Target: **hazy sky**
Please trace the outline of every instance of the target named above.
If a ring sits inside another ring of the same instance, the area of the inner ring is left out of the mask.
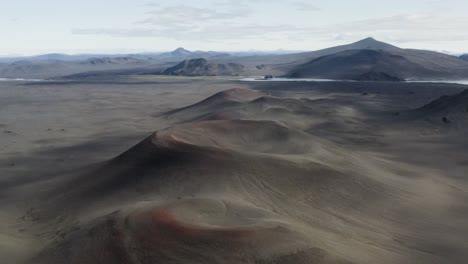
[[[144,0],[0,0],[0,55],[35,54],[53,52],[75,53],[92,52],[131,52],[171,50],[181,46],[191,50],[274,50],[278,49],[297,50],[313,50],[334,45],[349,43],[369,36],[404,47],[408,47],[459,52],[468,52],[468,0],[395,0],[389,1],[351,0],[285,0],[281,1],[267,0],[248,1],[244,0],[199,0],[195,1],[163,0],[156,1]]]

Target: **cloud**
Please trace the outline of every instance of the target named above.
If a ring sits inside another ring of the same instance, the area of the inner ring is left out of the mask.
[[[433,12],[413,13],[404,13],[366,19],[348,21],[336,24],[330,22],[319,27],[315,26],[313,21],[307,21],[280,19],[264,21],[261,13],[268,16],[270,11],[277,11],[271,14],[279,14],[278,9],[287,12],[295,11],[297,15],[305,16],[304,12],[321,11],[319,7],[308,1],[291,1],[279,3],[259,0],[254,3],[246,0],[218,0],[210,5],[194,5],[185,1],[174,0],[172,3],[162,2],[147,4],[148,10],[143,17],[124,27],[74,28],[70,31],[77,35],[102,35],[115,37],[136,38],[155,38],[182,41],[213,42],[227,42],[231,43],[257,39],[257,43],[268,41],[281,40],[282,43],[319,42],[329,42],[333,41],[348,42],[371,36],[385,41],[397,43],[417,42],[466,41],[468,37],[464,30],[468,22],[468,17],[458,17],[448,13]],[[441,1],[433,0],[430,3],[437,3]]]
[[[73,28],[71,31],[72,34],[81,35],[102,35],[116,37],[146,37],[154,35],[156,31],[152,29],[144,28],[88,28]]]
[[[468,18],[464,17],[448,17],[438,14],[400,14],[387,17],[353,21],[346,23],[332,25],[323,28],[320,34],[326,34],[326,32],[333,32],[334,39],[356,39],[356,37],[376,36],[383,40],[399,42],[401,43],[422,41],[429,42],[453,40],[461,41],[462,40],[468,40],[468,36],[463,29],[468,23]]]
[[[167,27],[149,28],[140,27],[134,28],[103,28],[83,29],[77,28],[72,30],[72,34],[97,35],[104,35],[116,37],[153,37],[168,38],[176,40],[199,40],[215,42],[220,41],[226,41],[252,39],[262,38],[264,40],[271,40],[288,38],[302,39],[305,34],[311,30],[311,28],[303,27],[299,27],[292,25],[269,25],[247,24],[245,25],[223,24],[211,25],[200,28],[187,27],[183,25]]]
[[[201,24],[214,23],[246,17],[249,15],[250,11],[247,7],[240,5],[233,6],[228,4],[220,4],[213,8],[203,8],[187,5],[159,6],[148,12],[146,18],[135,23],[137,24],[162,25],[186,25]]]
[[[316,5],[309,2],[295,2],[294,5],[298,11],[306,12],[311,11],[319,11],[322,9]]]
[[[253,14],[253,10],[249,5],[249,1],[245,1],[223,0],[209,7],[201,7],[185,4],[164,5],[159,3],[149,3],[150,10],[146,12],[145,17],[124,28],[72,28],[71,33],[79,35],[104,35],[116,37],[154,37],[178,40],[199,40],[215,42],[216,41],[236,41],[244,39],[252,39],[256,38],[271,39],[276,39],[282,37],[299,38],[293,34],[302,35],[311,30],[307,27],[288,24],[269,24],[255,23],[247,18]]]

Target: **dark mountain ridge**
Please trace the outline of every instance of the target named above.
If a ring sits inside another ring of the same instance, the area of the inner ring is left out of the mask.
[[[462,78],[468,77],[468,63],[456,57],[440,53],[430,51],[409,49],[402,49],[392,46],[385,46],[376,41],[375,47],[379,46],[385,49],[354,49],[323,56],[293,67],[287,75],[288,77],[303,78],[323,78],[349,80],[390,81],[394,81],[410,79],[439,79]],[[368,38],[364,43],[370,44],[373,40]]]
[[[382,50],[377,50],[363,49],[361,50],[349,50],[334,54],[321,57],[299,66],[290,72],[287,76],[294,78],[303,78],[308,77],[334,79],[351,80],[401,80],[418,72],[424,72],[424,74],[431,74],[431,71],[412,62],[400,55],[396,55]]]
[[[295,64],[297,65],[319,57],[336,53],[348,50],[366,49],[379,50],[394,50],[392,51],[401,50],[398,47],[376,40],[373,38],[368,38],[349,44],[343,45],[312,51],[296,53],[275,55],[248,56],[244,57],[236,58],[235,62],[244,64],[245,66],[254,64],[257,65],[260,61],[264,64]]]
[[[116,58],[110,57],[106,57],[100,58],[102,57],[98,57],[94,58],[91,58],[81,63],[82,64],[100,65],[105,64],[135,64],[146,63],[146,61],[144,60],[139,59],[131,57],[114,57]]]
[[[333,79],[354,79],[373,80],[377,79],[392,80],[396,78],[435,79],[464,78],[468,78],[468,62],[454,56],[432,51],[412,49],[405,49],[370,38],[367,38],[350,44],[333,47],[315,51],[281,55],[257,56],[235,58],[229,61],[243,64],[248,68],[253,68],[256,75],[264,75],[268,74],[279,75],[290,75],[295,72],[304,71],[305,65],[310,63],[314,60],[324,56],[335,55],[340,59],[347,51],[350,56],[352,51],[367,50],[378,51],[405,58],[408,63],[404,68],[411,68],[410,72],[406,73],[402,70],[395,69],[390,71],[383,71],[376,70],[367,72],[365,71],[348,76],[361,66],[356,65],[353,70],[341,68],[344,72],[336,75],[337,69],[323,69],[316,75],[302,75],[302,77],[315,77],[334,76]],[[364,57],[369,56],[369,53],[363,52]],[[354,54],[350,60],[357,59]],[[335,74],[325,73],[333,70]],[[312,70],[309,72],[320,71],[320,69]],[[393,66],[399,68],[399,64]],[[351,63],[347,66],[351,67]],[[384,61],[383,64],[388,63]]]
[[[244,66],[239,64],[231,63],[224,64],[212,63],[203,58],[199,58],[195,59],[185,60],[174,66],[167,69],[162,72],[163,75],[193,76],[236,76],[240,75],[245,72]]]

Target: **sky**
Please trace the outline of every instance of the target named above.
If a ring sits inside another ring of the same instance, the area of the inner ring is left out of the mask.
[[[44,54],[49,53],[122,53],[166,51],[181,47],[191,50],[240,51],[257,50],[314,50],[353,42],[369,36],[401,47],[447,51],[458,53],[468,52],[468,0],[400,0],[384,1],[362,0],[284,0],[280,1],[270,0],[158,0],[79,0],[0,0],[0,56]]]

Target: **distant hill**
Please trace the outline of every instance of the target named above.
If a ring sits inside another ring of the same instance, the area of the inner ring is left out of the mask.
[[[100,54],[80,54],[72,55],[57,53],[51,53],[49,54],[38,55],[32,56],[14,57],[10,57],[0,58],[0,60],[7,63],[11,63],[20,61],[25,62],[48,62],[55,61],[74,62],[81,61],[93,58],[108,57],[122,57],[122,55]]]
[[[162,72],[163,75],[168,75],[191,76],[237,76],[243,74],[245,70],[243,66],[239,64],[231,63],[224,64],[212,63],[203,58],[198,58],[196,59],[185,60],[174,66],[167,69]]]
[[[420,108],[412,111],[412,114],[421,119],[437,124],[444,125],[448,126],[452,128],[468,128],[468,89],[460,93],[454,95],[448,96],[443,96]]]
[[[468,61],[468,54],[464,54],[459,57],[459,58],[463,60]]]
[[[181,47],[169,53],[172,55],[175,56],[188,56],[192,54],[192,52]]]
[[[56,53],[50,53],[52,54],[47,54],[29,57],[25,59],[35,61],[56,60],[67,61],[75,60],[76,58],[75,56],[71,55],[62,54]]]
[[[228,53],[219,52],[211,51],[190,51],[181,47],[179,47],[173,51],[159,54],[150,57],[154,60],[165,61],[178,61],[187,59],[206,58],[208,58],[207,59],[216,57],[217,58],[226,58],[232,56]]]
[[[147,60],[142,60],[128,57],[110,58],[92,58],[82,61],[66,61],[56,60],[34,61],[19,61],[7,64],[0,64],[0,78],[37,78],[42,79],[55,78],[87,72],[101,71],[105,71],[142,68],[155,69],[155,62]]]
[[[381,50],[374,50],[364,49],[362,50],[351,50],[340,52],[336,54],[324,56],[313,60],[297,67],[288,74],[288,77],[299,78],[309,77],[334,79],[353,80],[393,81],[403,80],[409,74],[424,72],[424,74],[432,73],[423,67],[411,62],[403,56],[397,55]]]
[[[73,55],[54,53],[35,56],[3,58],[0,59],[0,78],[38,78],[43,79],[50,78],[73,77],[86,78],[90,76],[120,74],[143,74],[154,73],[156,69],[164,69],[171,65],[186,59],[202,58],[225,58],[232,55],[222,52],[206,51],[190,51],[183,48],[178,48],[173,51],[162,53],[146,53],[122,55],[81,54]],[[235,64],[226,64],[226,72],[232,72],[237,71]],[[222,65],[219,69],[210,71],[222,71]]]
[[[291,77],[310,78],[320,78],[373,81],[395,81],[409,79],[435,79],[464,78],[468,77],[468,63],[456,57],[440,53],[429,51],[397,48],[393,46],[389,46],[385,49],[362,49],[348,50],[320,57],[300,65],[294,67],[288,72],[287,76]],[[386,47],[378,42],[377,46]]]
[[[132,74],[139,73],[146,74],[154,72],[157,69],[165,69],[168,65],[172,65],[183,60],[203,57],[210,58],[221,58],[230,56],[229,54],[217,52],[189,51],[183,48],[179,48],[171,52],[163,53],[151,53],[128,55],[123,56],[111,55],[103,56],[51,54],[30,57],[12,58],[0,64],[0,78],[55,78],[77,76],[83,78],[86,76],[94,76],[104,74],[112,74],[116,73],[123,74],[127,73]],[[210,66],[218,69],[208,69],[205,74],[212,74],[217,75],[217,71],[227,75],[236,75],[236,72],[240,72],[236,64],[226,64],[217,66],[214,64]]]
[[[431,73],[431,75],[423,74],[418,74],[414,75],[402,74],[406,78],[426,78],[424,79],[438,78],[442,79],[447,78],[464,78],[468,77],[468,63],[457,57],[432,51],[412,49],[405,49],[370,38],[367,38],[350,44],[333,47],[315,51],[290,54],[240,57],[227,60],[219,60],[219,62],[229,61],[245,65],[250,72],[253,68],[254,75],[263,75],[267,74],[280,75],[288,74],[297,70],[305,64],[309,63],[313,60],[321,57],[335,54],[339,57],[346,53],[337,55],[342,52],[356,50],[366,50],[383,51],[390,54],[403,57],[414,65],[416,63],[423,73]],[[385,72],[383,74],[372,72],[360,72],[364,74],[363,79],[372,79],[384,77],[387,75],[398,77],[390,72]],[[349,73],[345,73],[344,76],[339,75],[338,78],[344,78]],[[305,75],[303,77],[317,77],[319,76]],[[359,78],[356,74],[353,78]]]
[[[77,54],[71,55],[67,54],[55,53],[31,56],[9,57],[0,57],[0,63],[11,63],[19,61],[39,62],[58,61],[75,62],[98,58],[116,58],[129,57],[144,60],[179,60],[191,58],[206,57],[204,58],[215,57],[226,57],[231,56],[231,53],[211,51],[190,51],[181,47],[169,52],[151,52],[127,54]],[[251,53],[232,53],[236,56],[244,56]]]
[[[315,51],[308,52],[296,54],[296,56],[303,56],[303,58],[308,57],[319,57],[323,56],[337,53],[348,50],[357,50],[361,49],[372,50],[398,51],[401,50],[400,48],[390,44],[382,42],[370,37],[350,44],[332,47]]]
[[[81,64],[99,65],[112,64],[142,64],[147,62],[144,60],[131,57],[114,57],[116,58],[108,57],[104,57],[102,58],[91,58],[85,61],[81,62]]]
[[[72,72],[74,71],[70,71],[70,63],[62,61],[55,61],[35,62],[23,61],[19,61],[10,64],[6,64],[0,65],[0,77],[7,78],[48,78],[56,75],[56,74]]]
[[[337,46],[319,50],[313,51],[296,53],[275,55],[247,56],[243,57],[235,58],[234,62],[243,64],[244,65],[256,65],[263,64],[267,65],[272,64],[278,65],[279,64],[290,64],[295,65],[306,62],[319,57],[333,54],[348,50],[366,49],[379,50],[390,50],[394,51],[399,49],[398,47],[376,40],[372,38],[367,38],[362,40],[349,44]]]

